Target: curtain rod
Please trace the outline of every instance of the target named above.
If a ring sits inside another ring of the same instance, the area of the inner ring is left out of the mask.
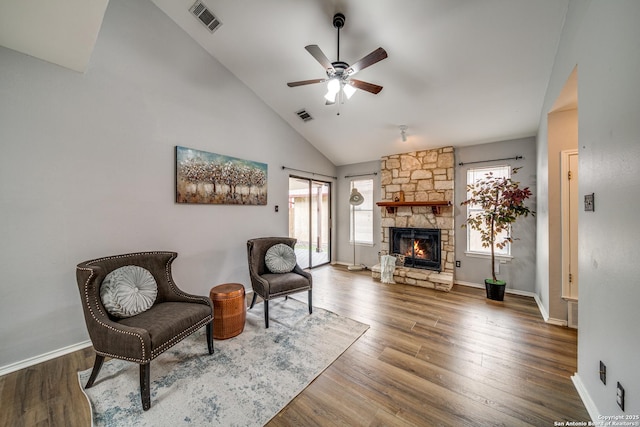
[[[282,166],[282,170],[286,170],[284,169],[310,174],[314,176],[319,175],[317,176],[329,177],[327,178],[337,179],[337,177],[324,174],[301,170],[284,166]]]
[[[466,164],[472,164],[489,162],[507,160],[519,160],[524,158],[521,156],[514,156],[516,157],[487,160],[468,162],[461,162],[457,165],[462,166]]]
[[[351,175],[345,175],[345,178],[358,177],[363,176],[376,175],[379,173],[375,172],[370,172],[372,173],[367,173]]]

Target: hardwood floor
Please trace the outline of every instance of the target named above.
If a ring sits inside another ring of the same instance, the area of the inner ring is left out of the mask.
[[[93,366],[94,353],[91,347],[0,377],[0,426],[4,427],[33,426],[91,426],[90,409],[79,385],[77,377],[77,371],[87,369]]]
[[[576,330],[545,324],[533,299],[507,294],[503,303],[486,300],[483,290],[458,286],[448,293],[410,286],[384,284],[372,280],[369,272],[350,272],[343,268],[326,266],[314,270],[314,305],[371,325],[370,329],[308,387],[267,424],[272,427],[281,426],[553,426],[555,421],[588,421],[589,417],[570,379],[576,369],[577,334]],[[93,355],[90,348],[10,374],[0,377],[0,426],[90,426],[89,410],[78,384],[76,371],[92,367]]]

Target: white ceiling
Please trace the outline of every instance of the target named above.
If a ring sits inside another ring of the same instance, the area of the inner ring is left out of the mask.
[[[336,165],[348,164],[377,159],[384,155],[450,145],[459,146],[535,135],[568,3],[556,0],[352,0],[335,1],[307,0],[203,0],[210,10],[224,23],[212,34],[188,12],[194,0],[152,0],[182,28],[248,86],[267,104]],[[336,61],[337,33],[331,22],[335,12],[345,13],[347,22],[340,32],[340,59],[351,64],[380,46],[388,52],[388,58],[358,73],[356,78],[384,86],[379,95],[359,91],[343,105],[326,106],[324,102],[325,84],[288,88],[287,82],[325,77],[324,69],[303,47],[316,43],[331,61]],[[304,107],[315,119],[304,124],[294,113]],[[402,142],[398,125],[408,125],[408,141]]]
[[[188,11],[194,0],[152,0],[156,5],[250,88],[270,107],[336,165],[376,160],[385,155],[444,146],[462,146],[535,135],[569,0],[211,0],[203,2],[224,23],[212,34]],[[340,34],[340,60],[352,64],[380,46],[388,52],[388,58],[358,73],[358,79],[384,86],[378,95],[360,91],[342,105],[324,106],[325,84],[288,88],[286,82],[326,77],[323,68],[303,47],[316,43],[331,61],[336,61],[337,32],[331,23],[335,12],[346,14],[346,23]],[[81,19],[86,8],[78,8],[71,16],[98,31],[101,19],[95,19],[95,9],[90,21]],[[294,112],[305,108],[315,119],[304,124]],[[30,0],[1,0],[34,8],[41,3]],[[408,125],[406,142],[401,141],[399,125]],[[75,4],[80,0],[58,0],[66,4]],[[47,38],[52,39],[49,25]]]
[[[76,71],[84,72],[88,65],[91,53],[94,47],[108,2],[108,0],[61,0],[51,1],[25,0],[0,0],[0,45]]]

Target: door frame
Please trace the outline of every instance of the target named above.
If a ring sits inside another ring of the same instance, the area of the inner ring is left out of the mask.
[[[309,244],[308,254],[309,264],[306,268],[313,268],[325,265],[331,263],[332,241],[332,210],[331,206],[332,190],[332,182],[297,175],[289,174],[289,180],[294,179],[301,180],[309,182],[309,197],[313,199],[313,183],[319,183],[327,186],[328,192],[326,206],[327,217],[323,224],[326,228],[326,232],[327,240],[326,244],[327,248],[327,261],[319,264],[313,264],[313,233],[314,227],[313,206],[313,202],[309,202],[308,213],[308,224],[309,234],[308,238]],[[288,219],[289,224],[291,224],[291,216]]]

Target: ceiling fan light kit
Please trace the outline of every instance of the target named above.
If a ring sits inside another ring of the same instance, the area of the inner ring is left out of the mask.
[[[322,65],[325,70],[327,77],[322,79],[314,79],[286,83],[290,87],[294,87],[318,83],[327,82],[327,92],[325,95],[326,105],[334,104],[339,97],[340,102],[344,102],[343,94],[349,100],[358,89],[362,90],[375,94],[379,93],[383,87],[378,85],[351,78],[356,73],[388,57],[386,50],[380,47],[364,57],[351,66],[347,63],[340,60],[340,29],[344,26],[345,20],[345,16],[341,13],[336,13],[333,18],[333,25],[337,30],[337,61],[331,62],[317,45],[309,45],[304,48]]]
[[[345,94],[347,97],[347,99],[350,99],[351,97],[356,91],[355,87],[350,84],[344,84],[342,89]]]
[[[327,94],[325,95],[325,99],[329,102],[335,102],[336,96],[340,90],[341,89],[341,85],[339,81],[335,79],[330,79],[327,85]]]

